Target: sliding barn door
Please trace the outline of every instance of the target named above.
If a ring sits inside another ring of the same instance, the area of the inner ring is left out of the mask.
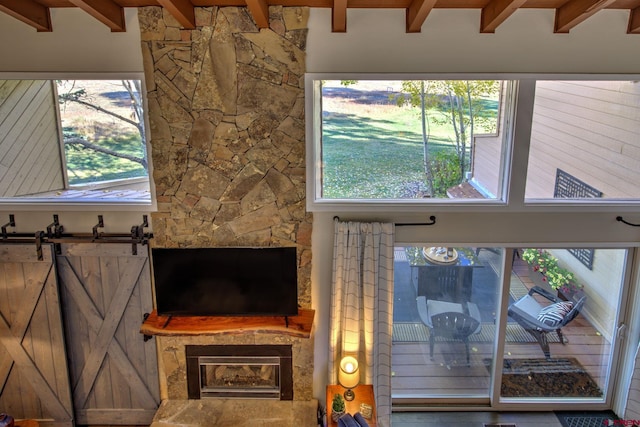
[[[6,244],[0,246],[0,410],[18,418],[34,418],[47,421],[46,425],[73,426],[72,407],[59,298],[51,245],[43,245],[41,249],[42,260],[39,260],[35,244]]]
[[[150,424],[159,404],[159,391],[155,340],[144,341],[139,331],[145,312],[151,312],[152,302],[148,253],[146,246],[137,246],[138,255],[132,255],[132,244],[102,244],[80,243],[76,244],[62,244],[57,259],[68,353],[73,400],[77,424],[125,425]]]

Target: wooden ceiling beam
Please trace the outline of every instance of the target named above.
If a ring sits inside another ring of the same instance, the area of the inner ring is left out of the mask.
[[[196,29],[195,16],[195,12],[193,4],[188,0],[157,0],[159,4],[163,7],[186,29]]]
[[[569,0],[567,3],[556,9],[554,31],[554,33],[567,33],[573,28],[609,5],[616,0]]]
[[[269,28],[269,7],[266,0],[246,0],[247,7],[254,20],[259,28]]]
[[[39,32],[51,32],[52,28],[49,8],[37,3],[33,0],[0,0],[0,11],[4,12],[9,15],[33,27]]]
[[[406,33],[419,33],[424,22],[435,5],[437,0],[413,0],[406,11]]]
[[[332,32],[346,32],[347,4],[347,0],[334,0],[332,10]]]
[[[640,34],[640,7],[636,7],[635,9],[630,10],[629,22],[628,27],[627,33],[630,34]]]
[[[494,33],[497,27],[501,24],[519,8],[525,4],[526,0],[491,0],[481,11],[481,18],[480,33]]]
[[[125,32],[126,28],[124,14],[124,8],[120,6],[112,0],[68,0],[74,5],[86,12],[110,28],[112,32]]]

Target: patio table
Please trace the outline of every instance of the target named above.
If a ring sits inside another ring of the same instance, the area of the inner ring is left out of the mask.
[[[473,273],[474,268],[483,267],[473,249],[467,248],[455,248],[457,255],[455,261],[445,265],[432,262],[425,256],[425,249],[421,247],[406,247],[406,251],[408,260],[412,270],[411,279],[418,296],[424,296],[428,299],[461,303],[471,301]]]

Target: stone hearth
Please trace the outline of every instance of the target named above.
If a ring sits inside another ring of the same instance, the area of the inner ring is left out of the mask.
[[[150,427],[207,427],[211,426],[222,427],[247,427],[264,426],[283,427],[287,426],[308,427],[317,427],[317,401],[313,400],[305,401],[247,400],[241,399],[216,399],[214,400],[175,400],[163,402],[158,411]]]

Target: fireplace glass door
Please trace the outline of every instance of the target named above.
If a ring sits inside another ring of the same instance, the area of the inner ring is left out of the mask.
[[[278,357],[239,357],[217,356],[199,357],[200,377],[200,397],[229,397],[258,398],[273,398],[278,399],[280,395],[280,373]]]

